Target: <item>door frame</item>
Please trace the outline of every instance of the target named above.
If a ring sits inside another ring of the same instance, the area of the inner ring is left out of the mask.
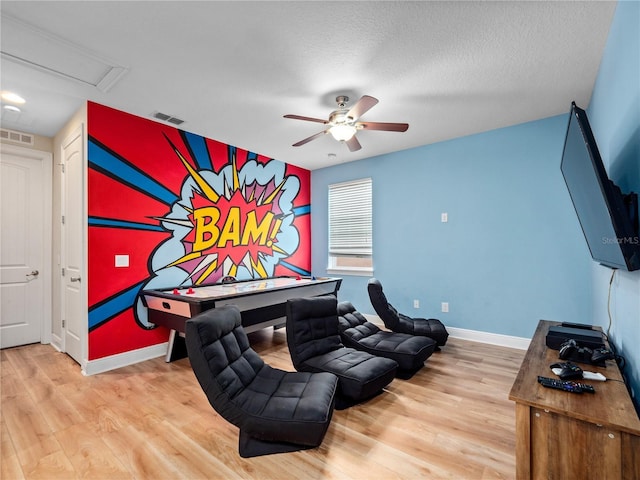
[[[40,328],[40,344],[50,344],[52,340],[52,252],[50,239],[52,238],[52,209],[53,201],[52,178],[53,154],[48,152],[0,142],[0,153],[33,159],[41,162],[42,168],[42,189],[44,202],[43,209],[43,226],[41,279],[43,283],[43,316]]]

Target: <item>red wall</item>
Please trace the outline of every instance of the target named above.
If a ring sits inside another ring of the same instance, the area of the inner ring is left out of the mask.
[[[88,247],[89,361],[165,342],[169,336],[167,330],[149,324],[138,294],[143,289],[211,284],[228,274],[240,279],[260,278],[280,275],[309,275],[311,263],[310,235],[310,171],[162,124],[90,102],[88,106],[88,223]],[[129,267],[115,267],[115,255],[128,255]]]

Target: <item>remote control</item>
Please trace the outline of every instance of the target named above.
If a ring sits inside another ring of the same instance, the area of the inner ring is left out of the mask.
[[[595,393],[595,390],[592,386],[584,384],[571,381],[561,381],[559,380],[541,376],[538,376],[538,382],[543,386],[548,388],[552,388],[562,390],[573,393],[581,393],[586,392],[591,393]]]
[[[576,383],[577,386],[584,392],[591,393],[595,393],[595,388],[590,385],[582,383]],[[573,382],[569,382],[567,383],[571,383]]]

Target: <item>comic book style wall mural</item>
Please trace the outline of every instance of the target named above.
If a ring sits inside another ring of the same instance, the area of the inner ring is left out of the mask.
[[[90,102],[88,108],[88,249],[89,361],[167,341],[168,330],[150,324],[138,294],[141,290],[213,284],[228,274],[242,280],[283,275],[311,275],[310,233],[310,171],[162,124]]]

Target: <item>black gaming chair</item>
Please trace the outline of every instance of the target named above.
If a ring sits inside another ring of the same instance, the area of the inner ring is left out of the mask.
[[[380,281],[375,278],[371,278],[368,282],[368,293],[373,307],[387,328],[393,331],[398,332],[425,336],[431,338],[436,341],[438,347],[445,345],[449,335],[445,327],[440,320],[436,319],[413,318],[400,313],[388,302],[381,285]]]
[[[316,297],[291,299],[286,302],[286,330],[288,347],[294,367],[299,371],[316,372],[330,372],[338,377],[338,395],[335,408],[342,409],[368,399],[381,392],[384,387],[392,381],[395,376],[398,365],[394,360],[376,356],[344,346],[341,341],[338,328],[337,303],[336,297],[329,295]]]
[[[337,389],[337,377],[329,373],[312,373],[288,372],[273,368],[265,363],[251,347],[241,324],[241,315],[236,306],[226,306],[205,311],[186,322],[186,345],[192,368],[211,405],[222,417],[239,428],[239,453],[243,458],[274,453],[288,452],[320,446],[333,414]]]
[[[436,347],[436,342],[431,338],[403,333],[382,330],[365,318],[363,314],[357,311],[350,301],[339,302],[337,308],[340,336],[344,345],[378,356],[390,358],[398,363],[397,377],[408,379],[424,366],[424,362],[431,356]]]

